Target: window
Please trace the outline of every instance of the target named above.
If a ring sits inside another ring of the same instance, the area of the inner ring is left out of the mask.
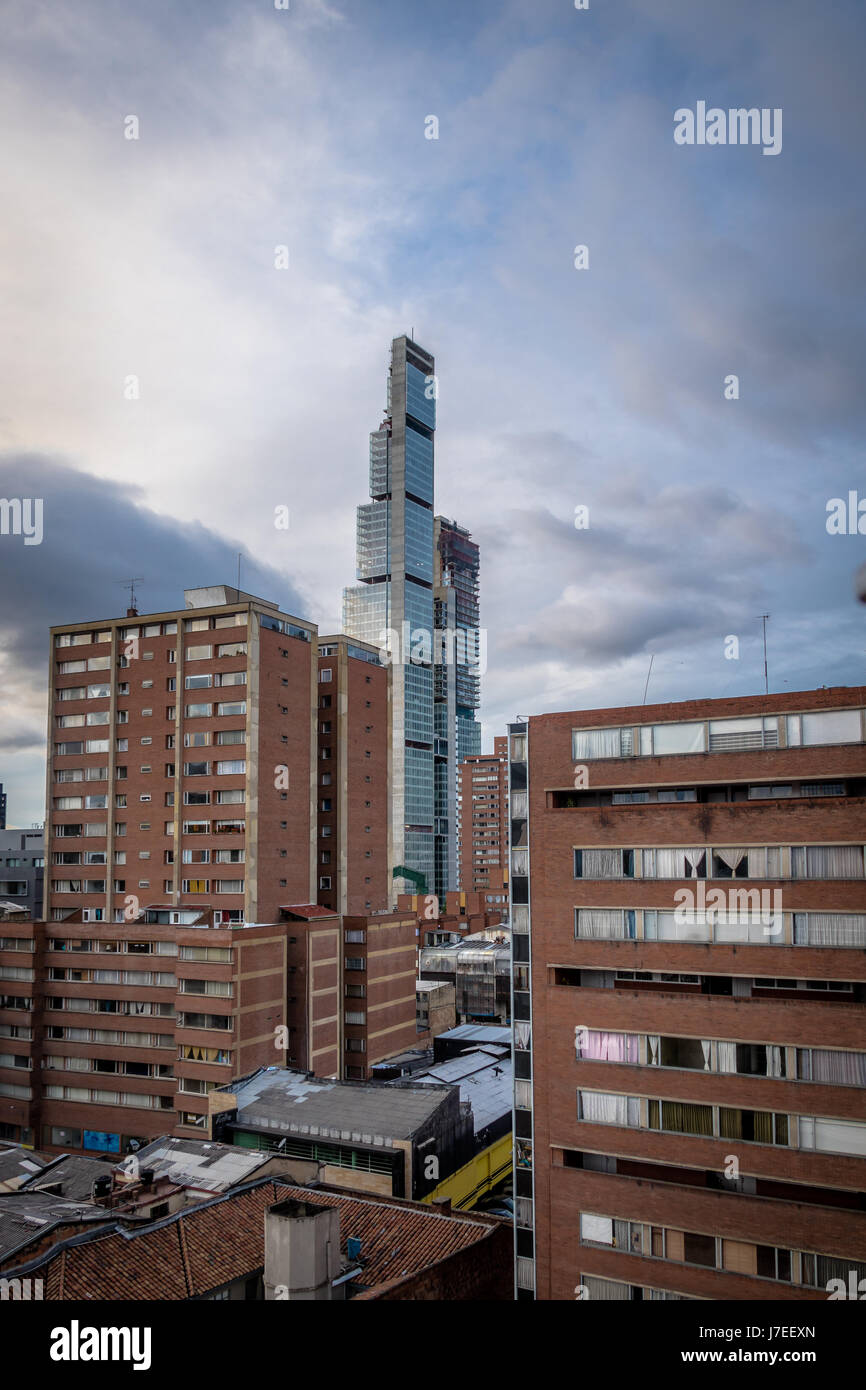
[[[808,745],[853,743],[862,742],[860,711],[856,709],[815,713],[806,713],[801,716],[802,744]]]
[[[572,730],[572,756],[577,761],[608,758],[615,758],[631,756],[633,752],[633,730],[629,728],[610,728],[606,729]]]
[[[246,770],[246,764],[245,760],[229,760],[216,762],[216,771],[217,775],[238,775],[245,774]]]
[[[189,704],[185,706],[185,715],[187,718],[208,717],[212,714],[212,704],[197,703],[195,704]]]
[[[247,652],[247,642],[236,642],[217,646],[217,658],[246,656]]]
[[[219,703],[216,708],[217,716],[246,715],[246,701],[228,702]]]
[[[194,661],[211,659],[213,654],[213,648],[209,645],[204,645],[200,646],[191,646],[186,648],[185,657],[186,661]]]
[[[319,674],[319,683],[328,683],[332,681],[332,668],[321,668]]]
[[[634,851],[622,849],[575,849],[574,854],[574,878],[596,878],[594,879],[634,877]]]
[[[864,854],[862,845],[845,845],[839,846],[819,845],[815,846],[794,846],[791,851],[792,877],[796,879],[862,879],[864,875]]]
[[[185,676],[184,685],[186,689],[197,689],[210,688],[212,684],[212,676],[203,674],[197,675]]]

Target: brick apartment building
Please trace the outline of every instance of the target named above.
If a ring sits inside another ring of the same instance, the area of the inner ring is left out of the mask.
[[[215,908],[218,923],[276,921],[279,903],[313,900],[316,847],[316,626],[280,613],[277,606],[225,586],[187,590],[183,610],[51,628],[46,827],[46,918],[61,921],[71,908],[84,908],[86,922],[128,920],[141,903],[168,902],[178,907]]]
[[[318,827],[317,902],[339,913],[361,914],[387,910],[392,903],[390,834],[391,669],[381,664],[376,647],[339,635],[319,638],[318,657]]]
[[[511,880],[514,976],[517,1294],[523,1299],[825,1299],[830,1278],[866,1277],[866,888],[864,881],[866,762],[865,688],[838,689],[545,715],[510,726]]]
[[[416,1040],[416,916],[363,910],[350,914],[314,903],[324,845],[336,858],[336,895],[342,901],[386,906],[390,874],[387,842],[389,673],[363,645],[331,637],[320,654],[315,626],[281,613],[275,605],[226,586],[186,591],[183,610],[52,628],[47,793],[45,923],[3,923],[0,935],[0,1137],[46,1147],[118,1152],[167,1132],[182,1135],[201,1131],[208,1093],[233,1075],[282,1062],[324,1075],[365,1077],[372,1063]],[[333,769],[333,816],[317,785]]]
[[[363,1080],[371,1075],[374,1064],[417,1043],[415,984],[417,979],[418,933],[416,915],[403,913],[339,916],[320,906],[302,906],[284,908],[282,915],[292,923],[287,959],[289,967],[287,1023],[290,1031],[286,1065],[341,1079]]]
[[[84,1150],[121,1154],[162,1134],[193,1135],[207,1127],[207,1093],[248,1068],[285,1062],[285,1052],[277,1050],[276,1029],[286,1021],[286,984],[292,932],[288,924],[238,927],[213,925],[215,914],[154,906],[132,923],[82,922],[83,910],[58,923],[4,923],[0,956],[0,1136],[48,1150]]]
[[[493,754],[470,755],[464,758],[459,768],[460,838],[459,855],[461,888],[473,892],[507,894],[508,874],[508,762],[506,737],[496,737]]]
[[[264,1067],[287,1065],[328,1077],[364,1080],[376,1062],[417,1043],[416,999],[417,923],[414,915],[340,916],[316,905],[282,906],[275,924],[215,924],[216,913],[153,906],[131,923],[84,922],[81,909],[60,923],[4,922],[0,936],[0,1139],[34,1145],[40,1149],[122,1154],[163,1134],[189,1137],[207,1129],[208,1094],[237,1076]]]

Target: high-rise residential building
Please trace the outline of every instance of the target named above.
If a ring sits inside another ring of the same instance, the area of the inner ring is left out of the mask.
[[[317,633],[315,625],[280,612],[277,605],[225,586],[187,590],[182,610],[59,626],[51,630],[46,848],[46,917],[56,921],[81,907],[85,921],[131,921],[142,906],[156,905],[215,910],[217,924],[277,921],[280,903],[315,900]]]
[[[510,726],[511,894],[515,1052],[515,1219],[518,1298],[825,1300],[830,1289],[866,1278],[866,939],[866,708],[866,687],[543,715]]]
[[[481,634],[479,623],[479,549],[465,529],[438,515],[434,522],[435,570],[434,613],[437,636],[434,653],[435,890],[441,896],[458,885],[459,873],[457,854],[459,803],[459,768],[463,757],[480,752],[481,731],[475,715],[480,703],[480,670],[482,665]]]
[[[356,915],[387,910],[391,902],[390,805],[391,711],[390,707],[391,669],[379,660],[379,648],[339,635],[318,639],[318,717],[317,806],[318,832],[317,865],[318,903],[340,913]]]
[[[343,631],[389,653],[392,672],[392,846],[394,870],[408,869],[409,875],[396,874],[395,891],[409,890],[413,884],[432,892],[435,879],[434,826],[433,591],[435,578],[433,533],[434,439],[436,420],[435,364],[432,355],[404,335],[392,341],[385,419],[370,437],[369,503],[357,507],[357,585],[344,589]]]
[[[466,757],[460,762],[458,807],[460,887],[471,892],[480,892],[486,895],[507,892],[508,876],[508,770],[507,737],[494,738],[494,753]]]

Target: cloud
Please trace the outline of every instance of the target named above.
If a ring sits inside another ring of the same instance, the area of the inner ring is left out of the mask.
[[[825,535],[824,501],[858,485],[863,428],[862,209],[857,178],[863,126],[857,62],[865,23],[856,6],[818,7],[804,0],[735,1],[712,10],[688,0],[635,0],[578,13],[558,0],[350,6],[338,0],[293,0],[288,12],[251,0],[121,7],[80,0],[74,25],[61,23],[50,0],[31,0],[8,15],[2,61],[6,216],[0,226],[0,286],[7,312],[0,347],[0,443],[12,496],[45,491],[45,543],[26,551],[0,542],[0,564],[15,564],[15,601],[6,600],[4,674],[16,731],[40,727],[47,623],[123,610],[123,575],[144,574],[143,606],[175,605],[183,586],[236,575],[235,550],[245,551],[243,584],[332,629],[339,625],[341,587],[354,579],[354,507],[366,499],[368,433],[382,418],[389,339],[410,329],[435,353],[440,381],[436,509],[468,527],[482,546],[481,617],[490,634],[484,710],[487,739],[517,710],[640,699],[651,652],[655,698],[746,692],[763,684],[759,613],[771,612],[771,671],[783,682],[861,679],[863,639],[849,590],[861,543]],[[672,112],[699,99],[784,107],[784,152],[675,147]],[[742,633],[741,663],[723,661],[722,636]],[[574,506],[590,506],[590,530],[574,531]],[[590,246],[590,270],[574,270],[575,244]],[[140,140],[123,139],[126,114],[140,116]],[[275,506],[290,507],[290,531],[273,528]],[[724,399],[724,376],[740,376],[740,399]],[[28,773],[31,805],[43,794],[35,762]],[[440,117],[440,139],[423,138],[428,113]],[[289,247],[289,270],[275,269],[275,247]]]

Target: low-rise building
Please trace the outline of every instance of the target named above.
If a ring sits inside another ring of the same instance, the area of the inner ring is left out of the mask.
[[[440,1177],[459,1168],[475,1151],[473,1116],[454,1087],[405,1084],[387,1087],[374,1082],[354,1083],[319,1078],[306,1073],[273,1067],[259,1070],[210,1095],[212,1137],[221,1141],[324,1164],[322,1179],[337,1186],[421,1199],[433,1191]],[[435,1155],[437,1172],[432,1173],[424,1159]]]

